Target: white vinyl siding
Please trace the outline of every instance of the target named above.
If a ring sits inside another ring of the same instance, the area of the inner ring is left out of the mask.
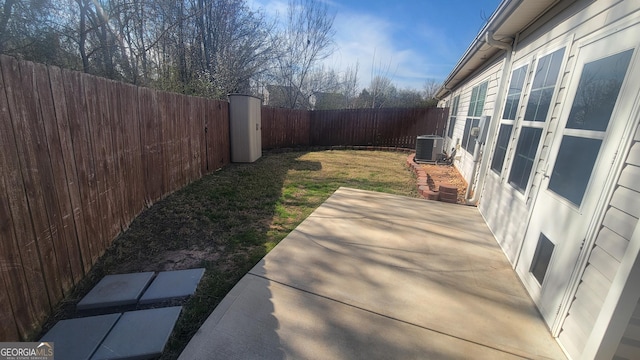
[[[583,274],[575,297],[570,307],[559,336],[560,342],[572,358],[579,358],[597,318],[629,243],[640,217],[640,132],[638,132],[614,191],[586,267]],[[640,354],[640,334],[636,331],[640,323],[640,316],[630,320],[627,332],[623,338],[616,355],[620,359],[630,359],[635,357],[628,357],[630,353]]]
[[[544,178],[548,176],[550,152],[561,117],[567,109],[568,86],[575,76],[576,63],[580,46],[603,36],[630,27],[640,30],[640,2],[628,0],[615,1],[579,1],[571,3],[565,2],[542,16],[516,37],[518,41],[514,47],[512,72],[525,63],[535,66],[535,58],[543,52],[549,53],[555,49],[566,48],[565,58],[558,77],[554,98],[551,102],[546,123],[542,128],[541,138],[537,156],[533,163],[527,191],[523,194],[508,184],[507,177],[515,152],[516,144],[524,111],[521,104],[504,157],[502,171],[491,170],[491,163],[483,165],[488,167],[479,204],[479,209],[506,255],[515,267],[531,213]],[[565,319],[561,324],[557,339],[571,359],[581,359],[589,337],[598,336],[593,326],[602,327],[608,319],[597,318],[604,316],[603,303],[612,301],[612,281],[620,277],[619,269],[622,259],[627,259],[633,255],[627,253],[632,232],[637,231],[640,215],[640,128],[635,136],[633,145],[627,154],[618,154],[626,159],[614,189],[600,189],[604,192],[613,192],[603,212],[593,245],[586,257],[586,266],[581,269],[576,291],[572,296]],[[640,352],[640,302],[635,311],[618,346],[614,359],[638,359]],[[496,142],[501,126],[497,126],[489,141]],[[639,66],[640,54],[636,54],[632,66]],[[500,106],[508,105],[508,90],[504,90],[505,103]],[[531,74],[524,88],[533,86]],[[569,272],[576,264],[566,264]],[[521,102],[529,103],[525,93]],[[500,115],[504,115],[508,109],[502,109]],[[599,191],[588,196],[602,195]]]
[[[469,81],[454,89],[449,101],[453,105],[453,97],[460,96],[458,114],[453,131],[449,148],[458,145],[456,159],[454,164],[468,183],[471,178],[473,167],[473,154],[465,149],[463,141],[467,115],[471,106],[472,94],[472,89],[487,81],[486,94],[480,116],[485,115],[492,115],[496,105],[495,103],[500,82],[500,77],[504,63],[504,58],[497,58],[488,63],[488,65],[482,69]]]
[[[534,164],[528,192],[523,196],[499,176],[504,177],[509,170],[505,170],[498,176],[494,171],[488,171],[479,204],[479,209],[511,262],[515,261],[528,219],[529,207],[537,194],[546,169],[553,137],[561,111],[566,104],[562,102],[566,96],[567,85],[573,73],[571,72],[575,65],[575,55],[572,43],[593,33],[595,29],[600,29],[607,24],[640,10],[640,4],[627,1],[615,3],[601,2],[575,3],[554,17],[544,16],[521,34],[513,56],[516,69],[542,51],[550,46],[557,48],[565,46],[568,53],[564,67],[559,74],[556,101],[552,101],[549,117],[541,138],[541,145],[538,156]],[[514,127],[504,160],[505,168],[509,167],[512,161],[518,129]],[[491,141],[496,141],[497,133],[494,133]],[[523,105],[524,98],[520,103],[521,113]],[[504,112],[503,108],[500,115]]]

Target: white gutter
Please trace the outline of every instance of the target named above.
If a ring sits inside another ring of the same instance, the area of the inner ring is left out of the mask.
[[[494,39],[494,36],[493,38],[494,32],[492,31],[487,31],[485,34],[485,41],[488,45],[499,48],[508,52],[512,52],[513,47],[511,46],[513,45]]]
[[[481,47],[486,43],[488,44],[486,40],[489,29],[495,30],[517,9],[524,0],[503,0],[484,26],[479,32],[469,47],[462,56],[442,85],[436,94],[436,98],[440,100],[446,96],[457,84],[449,86],[451,82],[453,82],[460,71],[462,71],[472,58],[476,56]]]

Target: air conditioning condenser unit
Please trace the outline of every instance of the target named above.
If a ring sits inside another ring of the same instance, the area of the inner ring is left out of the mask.
[[[417,137],[416,142],[416,153],[414,161],[418,162],[435,162],[441,159],[443,156],[444,138],[440,136],[434,135],[422,135]]]

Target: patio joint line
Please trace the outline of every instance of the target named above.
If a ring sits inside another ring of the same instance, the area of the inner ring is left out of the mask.
[[[467,339],[451,334],[424,326],[400,319],[374,311],[352,304],[307,290],[269,278],[265,276],[256,274],[249,272],[250,275],[264,279],[281,285],[293,289],[322,298],[357,309],[392,320],[420,328],[463,341],[494,350],[525,359],[530,358],[525,355],[516,353],[508,350],[502,349],[478,342]]]

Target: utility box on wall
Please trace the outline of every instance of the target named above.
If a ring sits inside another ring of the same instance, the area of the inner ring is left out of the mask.
[[[253,162],[260,158],[262,154],[261,141],[261,99],[249,95],[231,94],[229,96],[231,155],[231,162]]]

